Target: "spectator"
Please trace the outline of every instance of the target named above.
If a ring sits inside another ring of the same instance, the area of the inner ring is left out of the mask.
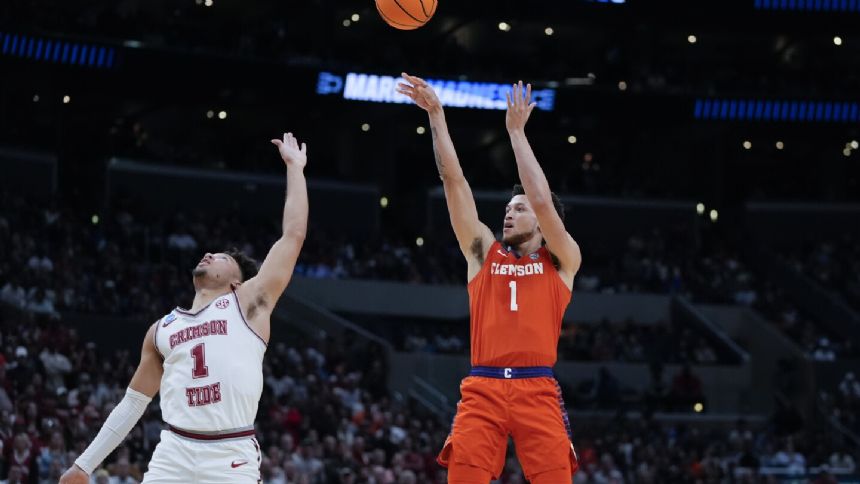
[[[68,358],[64,355],[55,350],[46,348],[40,353],[39,357],[45,370],[47,378],[46,385],[47,390],[53,392],[59,388],[64,386],[64,376],[72,371],[72,365]]]
[[[820,337],[818,343],[811,353],[812,358],[817,361],[835,361],[836,357],[835,353],[831,347],[829,338],[825,337]]]
[[[11,454],[8,459],[10,467],[10,475],[9,479],[15,482],[12,478],[13,473],[13,469],[18,470],[15,474],[17,479],[24,481],[28,481],[33,480],[37,472],[36,467],[36,457],[30,437],[25,433],[20,433],[15,436]]]
[[[48,446],[42,448],[37,460],[39,480],[47,482],[58,481],[61,474],[68,468],[71,463],[67,459],[65,444],[62,433],[57,431],[51,433],[50,442]]]
[[[856,464],[854,458],[843,450],[837,450],[831,454],[828,460],[829,465],[831,470],[835,472],[850,474],[854,473],[856,469]]]
[[[0,484],[28,484],[30,481],[29,474],[26,468],[19,465],[12,465],[9,470],[8,476],[6,480],[0,481]]]
[[[127,457],[120,457],[114,466],[114,470],[112,472],[112,476],[110,477],[109,484],[137,484],[140,482],[131,475],[131,465]]]
[[[110,476],[107,470],[103,469],[98,469],[100,470],[95,471],[93,475],[92,481],[96,484],[110,484]]]
[[[771,465],[786,468],[787,473],[796,474],[800,474],[806,472],[806,460],[804,456],[795,450],[793,442],[791,439],[787,439],[784,444],[783,448],[775,453],[771,459]]]
[[[846,400],[851,401],[860,401],[860,382],[855,377],[854,372],[848,371],[839,385],[839,391]]]
[[[693,374],[689,365],[685,365],[681,371],[674,377],[671,392],[671,398],[678,409],[689,410],[695,403],[700,403],[704,405],[705,400],[702,388],[702,382],[697,376]]]

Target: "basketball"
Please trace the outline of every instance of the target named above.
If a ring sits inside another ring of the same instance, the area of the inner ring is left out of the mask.
[[[437,4],[437,0],[376,0],[376,6],[379,13],[383,20],[391,26],[397,29],[404,30],[413,30],[423,26],[431,19],[436,10]]]

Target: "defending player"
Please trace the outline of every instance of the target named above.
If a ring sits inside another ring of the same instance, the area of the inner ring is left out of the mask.
[[[308,210],[307,188],[303,171],[307,161],[305,143],[299,144],[290,132],[281,140],[271,140],[278,148],[287,170],[287,194],[283,214],[283,234],[270,250],[258,272],[256,262],[239,252],[207,254],[192,271],[195,295],[190,311],[178,307],[151,326],[144,339],[140,363],[121,402],[116,406],[91,444],[62,477],[59,484],[87,484],[91,473],[124,438],[139,419],[155,394],[160,391],[162,415],[170,430],[163,431],[144,478],[146,484],[260,483],[260,450],[254,435],[254,422],[263,384],[262,363],[270,333],[270,314],[290,279],[306,233]]]
[[[485,484],[500,475],[504,465],[508,435],[513,437],[518,457],[528,480],[534,484],[569,483],[578,466],[571,441],[570,428],[559,387],[552,373],[563,314],[570,300],[574,277],[581,264],[580,248],[564,228],[562,203],[552,192],[525,136],[524,127],[534,107],[530,102],[531,88],[517,84],[508,98],[506,124],[516,158],[521,185],[517,185],[505,210],[502,242],[497,241],[489,228],[479,220],[471,189],[464,176],[447,128],[443,108],[432,88],[421,78],[402,74],[407,84],[399,84],[398,91],[414,100],[429,116],[436,163],[442,180],[454,232],[467,262],[468,291],[470,296],[471,372],[461,383],[461,397],[450,434],[438,458],[439,463],[449,468],[448,482],[460,484]]]

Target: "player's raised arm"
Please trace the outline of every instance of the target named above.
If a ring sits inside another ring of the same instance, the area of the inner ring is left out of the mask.
[[[452,225],[460,247],[469,264],[468,279],[472,278],[479,270],[489,248],[495,237],[488,227],[479,220],[475,202],[469,184],[465,178],[447,127],[443,106],[433,89],[423,79],[403,73],[403,77],[406,82],[398,85],[397,91],[409,97],[420,107],[428,113],[432,136],[435,160],[444,189]]]
[[[251,313],[262,310],[265,315],[271,314],[275,304],[282,294],[291,278],[295,264],[306,235],[308,215],[308,199],[306,181],[303,171],[307,162],[307,148],[305,142],[300,145],[292,133],[285,133],[282,139],[274,139],[270,141],[278,147],[279,152],[286,166],[286,198],[283,213],[282,234],[269,251],[256,276],[243,283],[237,291],[241,299],[251,303],[245,305],[248,319],[255,319]],[[267,338],[268,328],[256,328],[261,330]],[[269,318],[260,318],[267,322]],[[255,326],[255,321],[248,322]]]
[[[573,279],[581,264],[581,253],[578,245],[566,230],[563,222],[553,205],[550,188],[545,175],[536,158],[525,134],[524,129],[530,115],[536,104],[531,102],[531,85],[527,84],[524,95],[522,81],[513,85],[513,92],[507,95],[508,107],[506,117],[506,125],[511,141],[516,160],[520,181],[527,197],[537,217],[539,226],[548,248],[558,259],[560,263],[559,271],[568,286],[572,287]]]
[[[89,476],[101,463],[123,440],[142,416],[147,406],[158,391],[163,371],[162,360],[155,346],[155,324],[147,332],[142,346],[140,363],[130,382],[125,396],[117,405],[105,421],[100,431],[88,447],[76,460],[73,466],[60,477],[60,484],[86,484],[90,482]]]

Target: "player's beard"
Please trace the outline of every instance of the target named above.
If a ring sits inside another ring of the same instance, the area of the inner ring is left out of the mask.
[[[530,231],[510,235],[503,237],[502,242],[507,246],[513,247],[517,247],[531,239],[534,235],[534,231]]]

